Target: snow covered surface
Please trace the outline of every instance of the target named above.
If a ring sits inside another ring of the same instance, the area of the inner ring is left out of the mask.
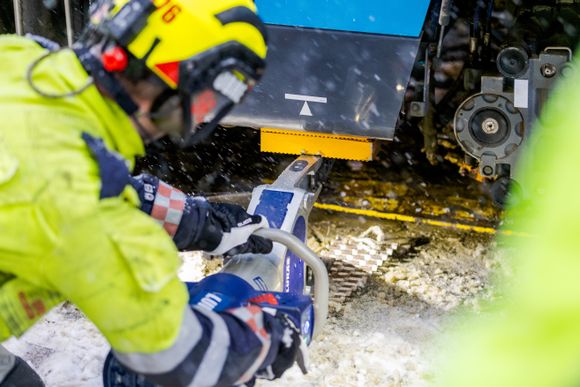
[[[430,243],[387,265],[369,282],[364,290],[333,311],[324,332],[310,348],[311,365],[309,374],[304,377],[296,366],[286,374],[283,379],[274,383],[258,382],[261,387],[270,385],[285,386],[424,386],[430,381],[430,346],[443,330],[445,319],[454,307],[484,290],[491,261],[487,257],[487,241],[480,242],[478,238],[458,233],[432,233]],[[39,323],[22,337],[5,342],[6,347],[29,361],[44,379],[48,387],[89,387],[102,385],[101,374],[102,365],[109,348],[106,342],[93,325],[72,305],[64,304],[51,312]],[[205,263],[200,254],[190,253],[183,256],[185,263],[180,275],[183,280],[195,281],[214,269],[215,263]],[[412,230],[410,234],[426,235],[426,231]],[[350,231],[338,226],[337,235]]]
[[[109,349],[107,342],[92,323],[85,318],[75,307],[69,304],[65,304],[53,310],[23,336],[19,339],[10,339],[4,343],[7,349],[27,360],[37,371],[49,387],[102,386],[102,366]]]
[[[347,305],[342,316],[331,318],[325,331],[310,348],[311,366],[309,375],[303,376],[296,366],[280,381],[278,385],[291,386],[377,386],[424,385],[423,374],[429,365],[424,357],[424,350],[433,336],[437,333],[440,325],[440,318],[433,316],[423,315],[407,310],[391,307],[377,301],[376,294],[368,294]],[[267,382],[260,385],[266,386]]]
[[[439,318],[412,313],[377,302],[374,295],[366,295],[345,307],[345,313],[339,318],[332,316],[325,332],[310,349],[311,363],[310,373],[304,377],[296,366],[276,385],[293,386],[395,386],[405,384],[420,385],[421,374],[426,368],[425,361],[421,359],[423,348],[437,331],[439,324]],[[49,387],[102,386],[101,373],[103,361],[109,351],[109,346],[93,325],[87,320],[71,305],[64,305],[52,312],[40,323],[19,340],[12,339],[5,343],[7,348],[28,360],[41,375]],[[259,383],[264,386],[270,383]]]

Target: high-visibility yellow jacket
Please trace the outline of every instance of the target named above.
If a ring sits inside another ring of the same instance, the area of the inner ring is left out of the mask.
[[[21,334],[48,310],[63,300],[72,301],[94,323],[109,341],[117,358],[124,366],[158,384],[175,386],[198,385],[238,385],[248,382],[258,370],[266,369],[285,351],[289,328],[283,319],[264,313],[256,305],[244,305],[220,312],[189,304],[189,296],[185,285],[178,280],[177,271],[180,263],[175,245],[190,249],[216,249],[229,222],[218,206],[213,207],[204,200],[187,196],[150,175],[128,181],[135,157],[144,151],[142,142],[127,116],[115,103],[104,98],[94,85],[74,97],[70,93],[87,85],[88,77],[75,53],[69,50],[58,51],[38,62],[48,52],[34,41],[13,36],[0,36],[0,341]],[[36,62],[31,76],[36,92],[27,80],[27,70]],[[71,95],[53,99],[47,95]],[[267,242],[261,249],[271,249]]]
[[[144,152],[143,143],[125,113],[113,102],[103,97],[93,85],[75,97],[45,98],[34,91],[26,80],[27,69],[47,51],[33,41],[15,36],[2,36],[0,42],[0,340],[21,334],[46,311],[64,299],[73,302],[96,324],[117,351],[127,353],[153,353],[169,347],[178,335],[188,298],[186,288],[175,276],[180,263],[173,241],[157,223],[139,210],[136,194],[130,187],[116,197],[100,199],[102,181],[99,176],[99,167],[82,136],[83,132],[104,140],[107,148],[120,154],[132,170],[135,156]],[[63,94],[81,88],[89,77],[72,51],[64,50],[52,55],[37,66],[32,75],[33,84],[46,94]]]

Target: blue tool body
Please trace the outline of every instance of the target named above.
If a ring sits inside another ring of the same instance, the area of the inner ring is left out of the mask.
[[[190,296],[190,305],[198,305],[212,310],[216,312],[223,312],[229,309],[240,307],[252,303],[288,315],[297,327],[301,327],[302,335],[309,344],[313,335],[314,318],[312,300],[309,296],[293,294],[282,292],[258,291],[245,281],[235,275],[224,273],[218,273],[207,277],[198,283],[187,283]],[[275,297],[277,304],[253,301],[263,295],[271,295]]]
[[[255,0],[260,16],[269,24],[321,29],[376,34],[415,37],[420,36],[430,0],[369,0],[363,1],[341,0]]]

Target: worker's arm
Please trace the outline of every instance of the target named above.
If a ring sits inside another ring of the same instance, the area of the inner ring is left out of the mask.
[[[272,243],[265,239],[250,235],[258,228],[268,226],[266,219],[257,215],[250,215],[241,207],[228,204],[211,203],[201,197],[190,196],[151,175],[144,174],[131,178],[131,184],[138,193],[141,201],[141,210],[152,217],[163,226],[180,250],[203,250],[216,255],[226,254],[231,255],[250,252],[259,253],[269,253],[272,248]]]
[[[268,227],[268,222],[264,217],[257,215],[249,215],[242,207],[230,204],[211,203],[201,197],[190,196],[151,175],[143,174],[136,177],[130,176],[126,161],[117,153],[108,149],[102,140],[84,132],[82,137],[99,167],[99,174],[101,182],[100,198],[105,199],[120,196],[129,183],[138,194],[141,202],[140,209],[161,224],[171,237],[179,250],[203,250],[214,255],[231,255],[247,253],[269,253],[272,249],[271,241],[252,235],[257,228]]]
[[[216,313],[201,307],[186,308],[179,335],[172,346],[165,350],[150,354],[114,352],[116,358],[128,368],[145,376],[148,381],[164,386],[229,386],[245,384],[257,376],[262,378],[273,379],[278,378],[293,365],[301,349],[302,340],[298,330],[291,321],[283,315],[274,316],[264,312],[257,306],[251,305],[220,313]]]
[[[58,253],[47,257],[43,262],[47,278],[59,293],[79,307],[107,338],[120,361],[130,369],[143,374],[158,384],[174,386],[188,386],[195,380],[203,380],[205,385],[228,385],[249,380],[259,370],[268,369],[283,370],[291,365],[298,350],[298,333],[289,326],[282,317],[265,314],[256,305],[218,313],[189,307],[189,295],[184,284],[180,282],[176,274],[181,263],[172,240],[151,218],[120,198],[110,198],[100,201],[96,209],[62,229]]]

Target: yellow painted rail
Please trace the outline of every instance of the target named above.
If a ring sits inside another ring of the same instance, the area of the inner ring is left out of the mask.
[[[314,207],[319,209],[331,211],[351,214],[387,220],[411,223],[424,224],[437,227],[453,229],[464,231],[468,231],[485,234],[496,235],[530,236],[528,234],[516,232],[509,230],[499,230],[491,227],[487,227],[472,225],[461,223],[443,221],[400,214],[392,213],[387,213],[374,210],[360,209],[353,208],[330,204],[315,203]]]

